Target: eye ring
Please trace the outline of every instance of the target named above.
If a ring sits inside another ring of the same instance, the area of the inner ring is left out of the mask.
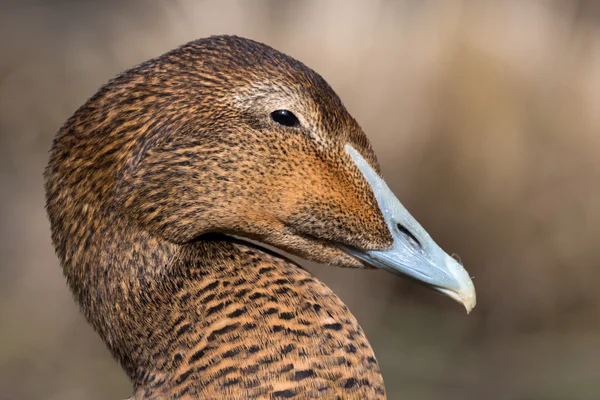
[[[296,127],[300,125],[298,118],[289,110],[282,109],[274,111],[270,114],[271,119],[276,123],[282,126],[289,127]]]

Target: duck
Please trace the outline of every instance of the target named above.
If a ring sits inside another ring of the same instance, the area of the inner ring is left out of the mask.
[[[66,121],[54,138],[45,176],[46,205],[53,243],[66,281],[81,311],[133,383],[133,399],[386,399],[383,377],[370,343],[350,309],[324,283],[279,251],[335,267],[381,269],[415,280],[463,304],[468,313],[477,303],[473,282],[461,263],[442,250],[399,201],[383,179],[375,153],[365,133],[324,78],[299,61],[264,44],[238,36],[222,35],[198,39],[125,71],[106,83]]]

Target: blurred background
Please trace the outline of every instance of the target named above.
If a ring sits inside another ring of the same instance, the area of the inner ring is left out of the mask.
[[[600,106],[600,1],[551,0],[267,1],[130,0],[1,1],[0,6],[0,399],[122,399],[132,394],[129,381],[78,310],[68,290],[50,242],[49,224],[45,214],[42,176],[52,138],[63,122],[102,84],[121,71],[193,39],[224,33],[243,35],[268,44],[306,63],[326,78],[370,137],[390,187],[443,248],[458,255],[475,279],[479,304],[470,316],[449,299],[381,272],[344,270],[310,264],[308,268],[328,284],[346,302],[362,324],[379,358],[390,399],[452,399],[571,400],[600,398]]]

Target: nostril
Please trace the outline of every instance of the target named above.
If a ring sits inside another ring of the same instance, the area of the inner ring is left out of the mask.
[[[415,247],[422,248],[422,246],[418,239],[405,227],[401,224],[399,222],[396,226],[399,232],[408,238],[408,239]]]

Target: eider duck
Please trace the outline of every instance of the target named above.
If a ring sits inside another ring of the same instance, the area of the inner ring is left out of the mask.
[[[55,137],[45,175],[46,198],[54,245],[70,288],[85,315],[134,384],[133,399],[385,399],[384,383],[373,350],[354,316],[332,290],[294,262],[255,243],[266,244],[308,260],[348,268],[381,268],[416,280],[462,303],[469,312],[475,306],[475,291],[470,278],[461,265],[440,248],[394,196],[382,178],[376,157],[366,136],[327,82],[304,64],[261,43],[234,36],[217,36],[194,41],[128,70],[107,83],[66,122]]]

